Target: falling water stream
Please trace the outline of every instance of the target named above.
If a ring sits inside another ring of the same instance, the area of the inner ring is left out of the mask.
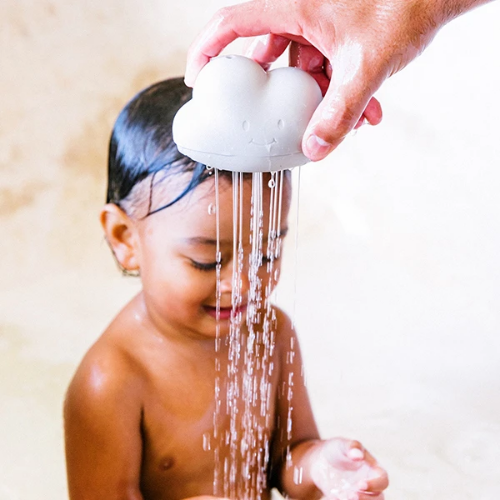
[[[248,174],[232,173],[233,225],[232,307],[229,334],[226,339],[221,336],[219,323],[221,295],[221,256],[219,238],[219,172],[214,168],[215,192],[215,207],[209,206],[209,212],[216,214],[217,236],[216,259],[216,315],[218,320],[216,329],[215,396],[214,427],[212,436],[203,435],[204,450],[210,449],[213,443],[215,461],[214,480],[214,495],[241,500],[260,500],[268,485],[267,475],[270,458],[270,442],[274,419],[271,378],[274,370],[274,356],[277,321],[276,314],[271,302],[271,296],[279,277],[279,270],[274,263],[281,253],[282,247],[281,223],[283,196],[284,171],[269,174],[257,173],[251,174],[250,240],[244,242],[244,212],[244,183],[249,182]],[[280,390],[287,400],[288,409],[284,435],[288,444],[291,438],[292,420],[293,372]],[[292,341],[286,360],[287,364],[293,362],[294,346]],[[267,238],[264,237],[264,218],[268,218]],[[290,456],[289,445],[287,449],[287,464]],[[268,196],[269,204],[264,203],[264,196]],[[222,355],[227,352],[227,359],[222,359]],[[269,205],[269,213],[263,213]],[[227,349],[221,349],[224,342]],[[266,273],[261,272],[265,265]]]
[[[297,367],[295,337],[291,335],[279,373],[274,373],[281,360],[275,360],[278,325],[276,312],[271,299],[279,278],[279,267],[276,261],[281,256],[283,235],[281,229],[285,172],[251,173],[250,222],[245,211],[245,185],[250,181],[249,174],[232,173],[232,205],[233,233],[230,322],[228,335],[222,335],[220,325],[222,256],[220,246],[220,230],[219,171],[213,168],[215,184],[215,206],[210,203],[208,211],[216,216],[216,308],[215,373],[215,404],[212,433],[203,434],[203,450],[213,450],[215,462],[213,488],[214,495],[237,500],[260,500],[268,498],[268,477],[271,461],[271,440],[280,447],[285,467],[293,469],[293,480],[297,485],[303,482],[303,469],[293,465],[291,455],[294,384],[303,380],[302,366]],[[352,471],[333,470],[328,464],[321,462],[315,470],[315,483],[331,499],[346,500],[355,496],[355,485],[369,476],[370,468],[366,464]],[[296,198],[295,274],[297,272],[297,261],[299,210],[298,192]],[[297,274],[294,279],[292,325],[295,330]],[[285,421],[280,421],[276,407],[278,399],[286,413]],[[300,190],[300,171],[299,167],[297,192]],[[267,224],[267,235],[263,234]]]

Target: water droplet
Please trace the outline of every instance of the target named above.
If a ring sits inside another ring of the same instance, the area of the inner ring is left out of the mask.
[[[215,214],[216,212],[216,208],[214,204],[212,203],[210,203],[208,207],[208,214],[211,215]]]
[[[275,179],[270,179],[268,183],[269,188],[274,188],[276,184],[274,180]]]
[[[203,450],[206,451],[210,450],[211,448],[211,436],[209,432],[207,432],[203,434]]]
[[[295,465],[294,469],[293,478],[294,483],[298,485],[302,484],[303,478],[303,468],[301,467],[296,467]]]
[[[206,170],[213,170],[213,166],[207,165],[206,166]]]

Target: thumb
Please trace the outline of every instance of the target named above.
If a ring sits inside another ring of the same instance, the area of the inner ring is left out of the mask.
[[[363,446],[358,441],[341,438],[333,438],[323,443],[322,452],[323,458],[329,463],[335,466],[339,466],[351,471],[351,469],[356,470],[363,461],[365,457],[365,452]]]
[[[338,87],[332,81],[322,101],[311,118],[303,138],[302,148],[305,155],[313,161],[317,161],[323,159],[336,148],[356,125],[360,119],[371,98],[371,92],[367,91],[366,87],[356,82],[349,82]]]

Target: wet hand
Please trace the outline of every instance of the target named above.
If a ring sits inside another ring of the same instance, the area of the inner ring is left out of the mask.
[[[363,448],[359,442],[340,438],[335,438],[319,443],[313,453],[310,475],[317,488],[323,493],[325,500],[384,500],[383,491],[388,487],[388,477],[386,471],[379,466],[377,462],[369,452]]]

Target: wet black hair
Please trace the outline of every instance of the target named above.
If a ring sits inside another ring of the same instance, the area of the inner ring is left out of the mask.
[[[121,203],[138,183],[151,176],[148,216],[174,204],[213,174],[205,165],[194,161],[179,152],[172,138],[172,124],[175,114],[182,105],[191,99],[192,90],[184,85],[183,78],[173,78],[156,83],[140,92],[126,105],[119,115],[114,126],[109,146],[107,202],[116,204],[122,208]],[[192,172],[192,178],[185,188],[168,204],[151,210],[152,191],[155,175],[160,171],[169,174]],[[225,178],[231,172],[220,172]]]

